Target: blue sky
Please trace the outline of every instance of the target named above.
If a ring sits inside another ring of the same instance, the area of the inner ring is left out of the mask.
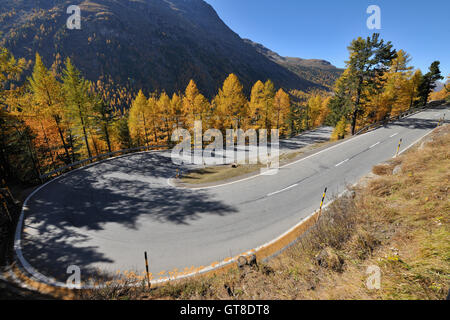
[[[348,54],[347,47],[351,40],[359,36],[367,37],[377,30],[369,30],[365,24],[370,15],[365,12],[369,5],[378,5],[381,10],[381,30],[378,30],[383,39],[392,41],[395,48],[407,51],[412,57],[411,65],[427,72],[430,64],[435,60],[441,61],[441,71],[444,76],[450,75],[450,0],[391,0],[387,1],[373,0],[316,0],[312,1],[296,0],[205,0],[212,5],[226,24],[243,38],[247,38],[260,43],[284,56],[324,59],[339,67],[344,67]]]

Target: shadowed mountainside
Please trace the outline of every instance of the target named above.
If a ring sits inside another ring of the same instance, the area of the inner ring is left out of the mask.
[[[273,80],[277,86],[287,89],[301,89],[324,88],[322,84],[310,82],[316,78],[312,75],[309,80],[302,74],[288,68],[269,58],[226,26],[211,6],[202,0],[94,0],[90,1],[72,0],[3,0],[0,4],[0,46],[4,46],[17,56],[32,60],[36,51],[42,55],[46,64],[50,65],[55,59],[59,64],[67,57],[71,57],[74,62],[91,81],[103,76],[110,76],[116,84],[133,86],[136,90],[142,88],[146,91],[165,90],[170,93],[184,89],[190,79],[194,79],[202,91],[210,97],[215,94],[225,78],[231,73],[237,74],[248,92],[256,80]],[[82,22],[81,30],[70,30],[66,28],[66,21],[69,16],[66,11],[69,6],[75,4],[81,7]]]

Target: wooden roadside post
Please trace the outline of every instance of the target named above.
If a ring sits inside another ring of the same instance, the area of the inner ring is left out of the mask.
[[[151,285],[149,273],[149,268],[148,259],[147,252],[145,252],[145,260],[146,268],[146,272],[148,287],[150,290],[151,286]]]
[[[319,210],[319,212],[316,222],[317,223],[320,218],[321,214],[322,214],[322,210],[323,206],[327,191],[327,187],[326,187],[323,194]]]
[[[403,141],[404,140],[400,139],[397,150],[396,156],[395,156],[396,158],[399,154],[401,145]]]

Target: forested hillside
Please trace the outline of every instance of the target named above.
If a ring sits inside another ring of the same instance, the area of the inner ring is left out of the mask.
[[[243,40],[224,24],[212,7],[202,0],[93,0],[89,1],[75,0],[48,0],[30,1],[0,1],[0,45],[7,48],[16,56],[32,61],[36,52],[40,54],[47,65],[54,63],[60,65],[68,56],[88,79],[94,81],[100,79],[120,86],[141,89],[146,93],[164,90],[170,94],[184,90],[190,79],[194,79],[204,94],[210,98],[216,93],[228,74],[235,73],[244,85],[244,90],[249,93],[252,85],[259,80],[265,81],[271,79],[276,86],[289,90],[294,89],[308,90],[314,88],[323,88],[321,83],[315,83],[316,77],[308,75],[308,70],[293,72],[269,59]],[[82,18],[81,30],[67,30],[66,21],[69,16],[66,12],[68,5],[80,5]]]

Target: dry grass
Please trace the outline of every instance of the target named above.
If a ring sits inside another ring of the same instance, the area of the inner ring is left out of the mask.
[[[390,175],[392,174],[395,167],[399,166],[402,162],[402,160],[398,158],[394,158],[384,163],[373,167],[372,172],[377,175],[383,176],[384,175]]]
[[[349,195],[335,201],[324,213],[316,226],[308,231],[297,243],[269,262],[245,267],[241,269],[235,268],[224,274],[175,282],[150,291],[143,286],[134,289],[112,288],[108,290],[83,292],[82,298],[99,299],[292,299],[445,299],[449,288],[450,264],[449,195],[450,177],[450,125],[441,128],[431,136],[431,141],[419,150],[413,150],[374,170],[382,176],[372,180],[365,186],[358,187]],[[381,270],[381,290],[370,290],[365,286],[368,266],[378,266]],[[402,172],[392,176],[392,168],[402,165]]]

